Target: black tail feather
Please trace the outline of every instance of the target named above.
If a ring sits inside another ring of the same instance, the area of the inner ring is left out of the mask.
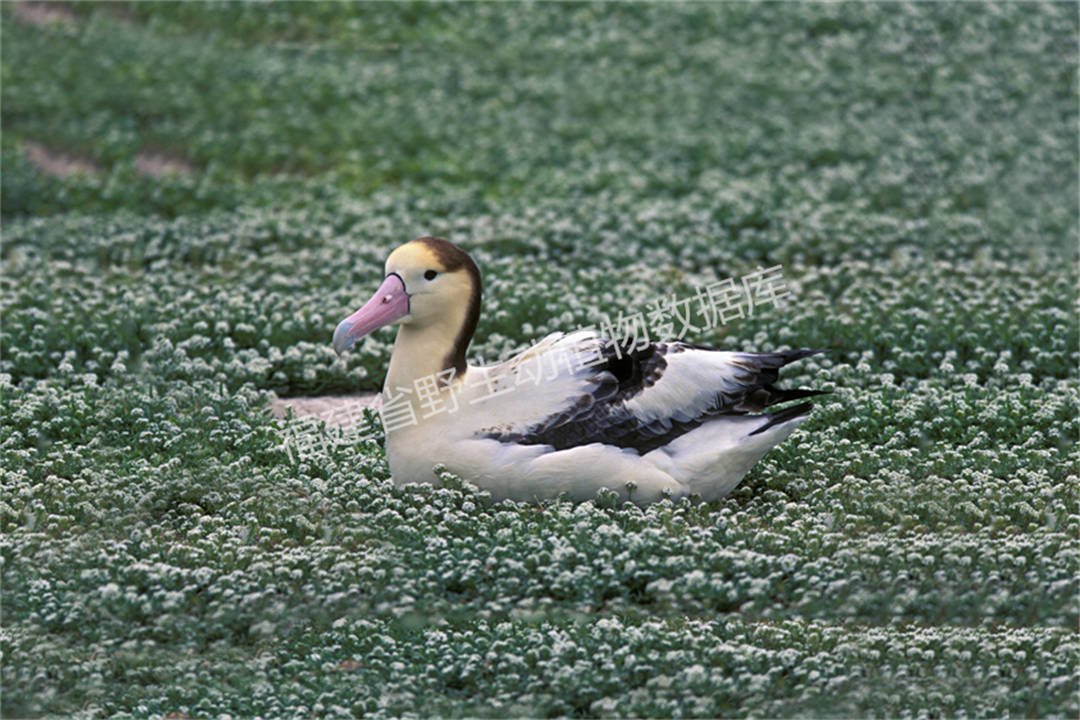
[[[778,356],[782,359],[784,365],[811,356],[828,352],[824,349],[796,349],[787,351],[781,351],[771,354]]]
[[[788,364],[806,357],[826,352],[818,349],[799,349],[768,353],[737,353],[731,362],[745,371],[735,376],[737,380],[746,383],[744,393],[729,399],[731,409],[736,412],[762,412],[768,407],[776,404],[818,395],[824,392],[800,388],[790,389],[777,388],[774,384],[778,381],[780,368]]]
[[[830,391],[814,390],[801,388],[791,389],[785,389],[770,387],[769,390],[770,396],[768,404],[769,406],[776,404],[821,395],[830,394]]]
[[[751,436],[761,433],[775,426],[806,414],[813,408],[813,402],[805,402],[761,416],[768,420],[764,424],[748,434]]]

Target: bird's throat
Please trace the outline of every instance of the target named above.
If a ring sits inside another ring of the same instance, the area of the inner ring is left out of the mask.
[[[459,373],[453,369],[452,354],[458,334],[458,327],[452,324],[435,323],[420,327],[403,325],[399,328],[383,390],[384,395],[416,390],[417,383],[429,382],[428,378],[434,378],[440,387],[459,379]]]

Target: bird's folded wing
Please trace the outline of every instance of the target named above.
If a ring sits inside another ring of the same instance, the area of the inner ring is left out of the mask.
[[[478,436],[521,444],[542,444],[561,449],[599,442],[644,453],[661,446],[718,415],[758,412],[773,404],[818,394],[808,390],[785,390],[774,387],[781,366],[818,351],[798,350],[775,353],[726,352],[682,343],[652,343],[636,347],[604,340],[591,331],[550,335],[526,351],[495,367],[469,369],[497,390],[479,402],[478,410],[486,417]]]

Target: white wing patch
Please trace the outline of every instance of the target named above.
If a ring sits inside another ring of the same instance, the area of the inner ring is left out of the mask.
[[[668,419],[685,422],[698,417],[717,404],[717,392],[726,376],[732,369],[727,360],[732,353],[691,349],[679,350],[668,344],[664,344],[666,366],[657,380],[626,400],[626,408],[644,423]]]
[[[596,387],[597,364],[603,342],[591,331],[578,331],[570,334],[558,333],[550,334],[523,352],[497,365],[482,367],[469,366],[463,381],[459,396],[461,402],[480,418],[483,431],[514,432],[537,424],[572,407]]]

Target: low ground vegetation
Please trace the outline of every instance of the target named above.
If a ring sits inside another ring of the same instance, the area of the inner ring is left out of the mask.
[[[3,254],[0,398],[4,715],[485,716],[1077,715],[1078,492],[1076,16],[1068,5],[652,6],[488,6],[75,4],[35,25],[4,5],[3,82]],[[829,390],[807,422],[722,503],[665,502],[643,510],[601,494],[593,503],[500,504],[451,475],[440,488],[393,488],[373,416],[374,442],[288,453],[289,426],[267,411],[267,397],[379,389],[393,336],[376,333],[342,361],[329,348],[333,327],[376,288],[387,251],[425,233],[464,245],[483,268],[486,296],[474,354],[494,359],[551,331],[592,324],[715,280],[781,264],[794,301],[688,336],[691,341],[752,350],[821,346],[829,351],[791,367],[791,383]],[[48,174],[34,160],[34,146],[85,162],[96,171]],[[138,157],[171,158],[182,170],[147,179]]]

